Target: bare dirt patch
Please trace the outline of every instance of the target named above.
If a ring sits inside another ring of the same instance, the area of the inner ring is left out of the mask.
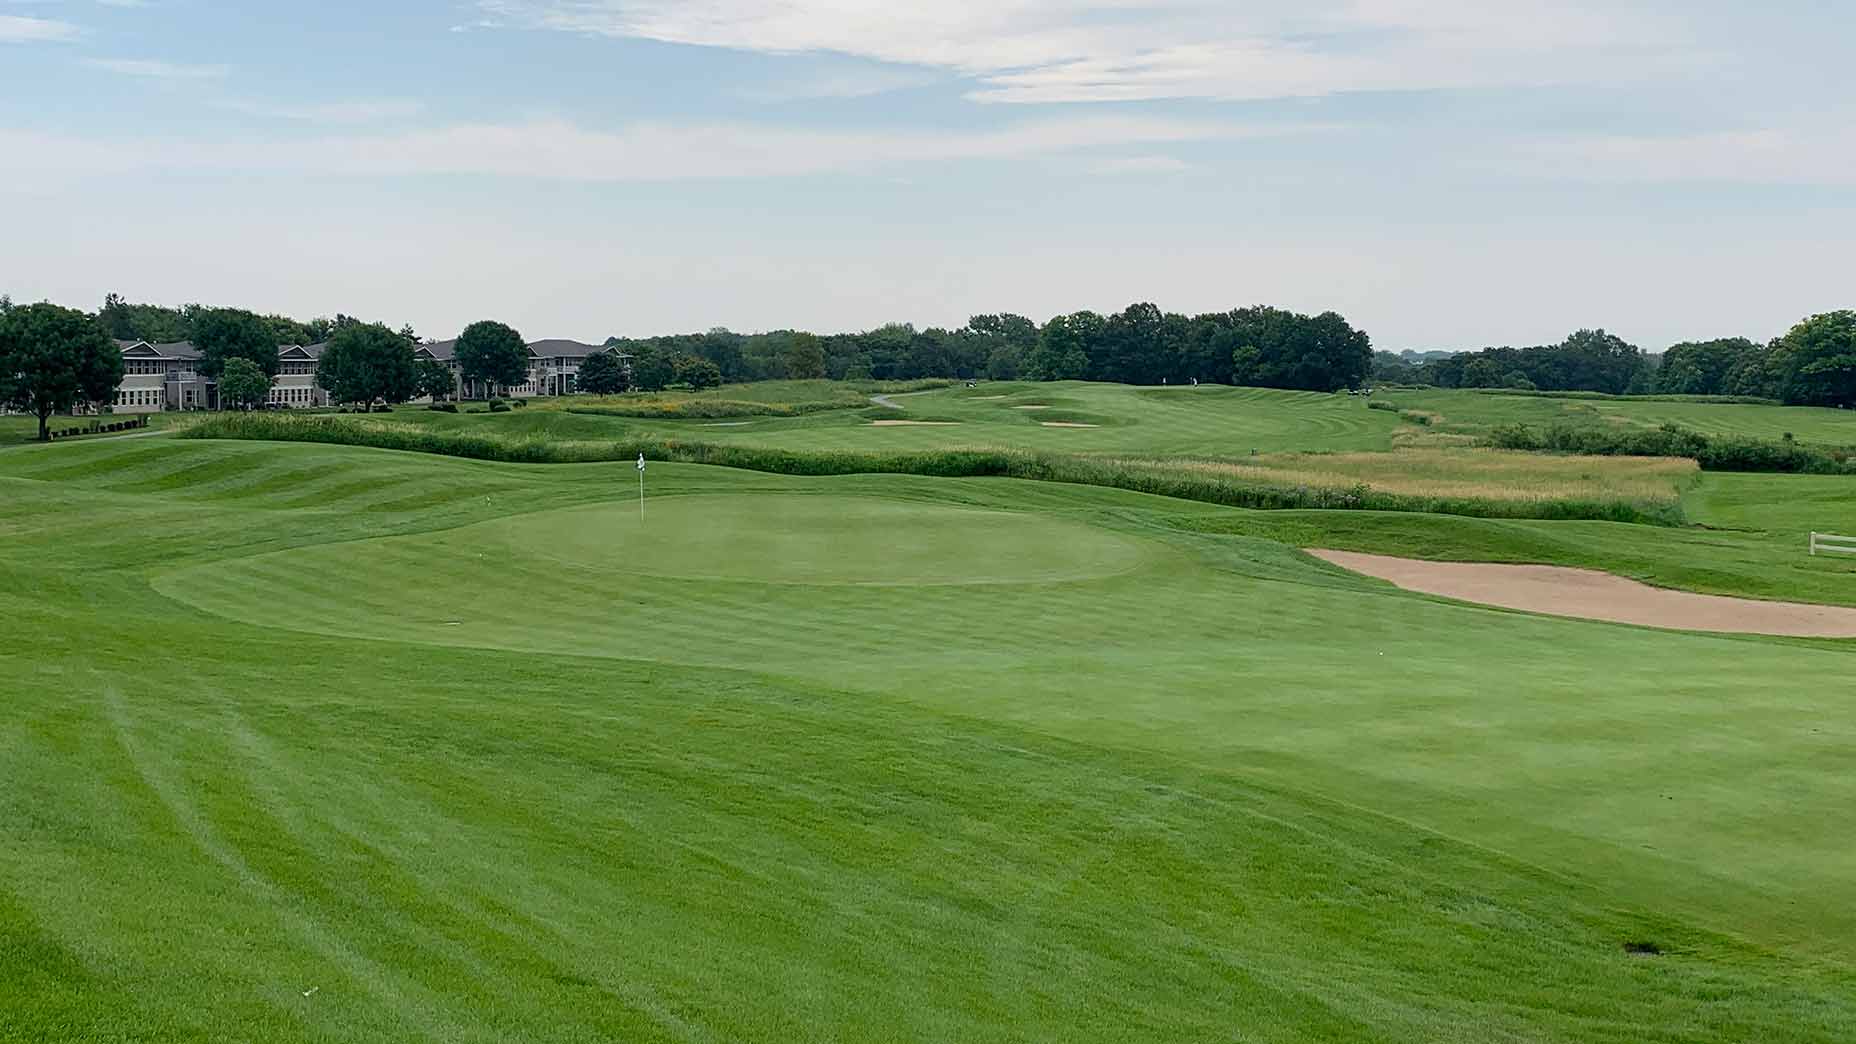
[[[871,422],[873,426],[956,426],[960,422],[944,421],[923,421],[896,419],[879,419]]]
[[[1097,428],[1099,425],[1089,423],[1075,422],[1059,422],[1048,421],[1042,422],[1042,426],[1052,428]]]
[[[1309,553],[1347,569],[1386,580],[1402,588],[1466,601],[1546,614],[1681,630],[1808,637],[1856,637],[1856,608],[1767,601],[1700,594],[1662,589],[1600,571],[1552,566],[1435,562],[1353,552],[1310,549]]]

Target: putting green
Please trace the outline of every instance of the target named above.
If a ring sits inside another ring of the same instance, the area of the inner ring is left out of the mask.
[[[326,574],[331,569],[351,570],[355,559],[427,558],[433,576],[479,561],[490,575],[526,573],[608,583],[615,594],[622,593],[626,576],[827,586],[896,586],[1045,583],[1101,578],[1132,571],[1152,552],[1140,542],[1077,522],[1026,513],[946,507],[877,498],[806,495],[696,495],[648,501],[644,509],[625,501],[519,515],[439,533],[279,553],[255,567]],[[167,592],[189,600],[197,579],[178,574],[161,585]]]

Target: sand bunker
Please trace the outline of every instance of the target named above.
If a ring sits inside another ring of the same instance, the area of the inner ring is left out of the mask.
[[[1029,404],[1025,405],[1017,405],[1010,408],[1022,410],[1042,410],[1049,409],[1050,405],[1040,404]]]
[[[1041,422],[1043,427],[1060,428],[1095,428],[1100,426],[1098,425],[1089,423],[1073,422]]]
[[[991,401],[1003,399],[1009,396],[1001,394],[999,395],[975,396],[966,397],[966,401]]]
[[[1344,568],[1389,581],[1402,588],[1477,603],[1555,615],[1683,630],[1810,637],[1856,637],[1856,608],[1767,601],[1699,594],[1661,589],[1600,571],[1550,566],[1433,562],[1362,553],[1311,549],[1309,553]]]
[[[932,421],[923,421],[896,419],[879,419],[871,422],[873,426],[955,426],[960,422]]]

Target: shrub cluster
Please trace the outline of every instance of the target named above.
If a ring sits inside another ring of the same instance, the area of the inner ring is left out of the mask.
[[[1614,500],[1566,499],[1527,501],[1409,495],[1374,490],[1362,482],[1348,486],[1284,485],[1250,481],[1170,467],[1166,461],[1114,460],[1003,449],[955,449],[902,453],[790,450],[667,440],[572,441],[426,428],[397,423],[263,414],[227,414],[188,429],[182,437],[312,442],[430,453],[474,459],[530,464],[630,461],[642,452],[648,459],[806,476],[886,473],[946,477],[1006,477],[1102,486],[1251,509],[1344,509],[1423,512],[1496,518],[1590,519],[1670,525],[1682,522],[1679,507]]]
[[[1856,462],[1846,450],[1802,446],[1789,438],[1775,442],[1740,436],[1711,436],[1669,423],[1655,429],[1640,429],[1559,425],[1541,428],[1518,423],[1492,428],[1486,443],[1497,448],[1605,456],[1663,456],[1692,458],[1705,470],[1718,471],[1831,474],[1856,474]]]

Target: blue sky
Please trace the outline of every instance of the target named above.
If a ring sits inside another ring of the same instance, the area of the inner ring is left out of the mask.
[[[833,331],[898,320],[954,326],[972,312],[1110,310],[1138,299],[1189,312],[1259,303],[1342,311],[1389,349],[1544,343],[1580,326],[1605,326],[1653,350],[1693,336],[1771,336],[1807,313],[1856,305],[1848,244],[1856,240],[1856,9],[1845,3],[1593,2],[1582,0],[951,0],[915,5],[838,0],[482,0],[294,4],[191,0],[0,0],[0,293],[94,307],[108,291],[143,300],[237,304],[305,316],[348,311],[448,337],[474,318],[502,317],[533,338],[796,326]]]

